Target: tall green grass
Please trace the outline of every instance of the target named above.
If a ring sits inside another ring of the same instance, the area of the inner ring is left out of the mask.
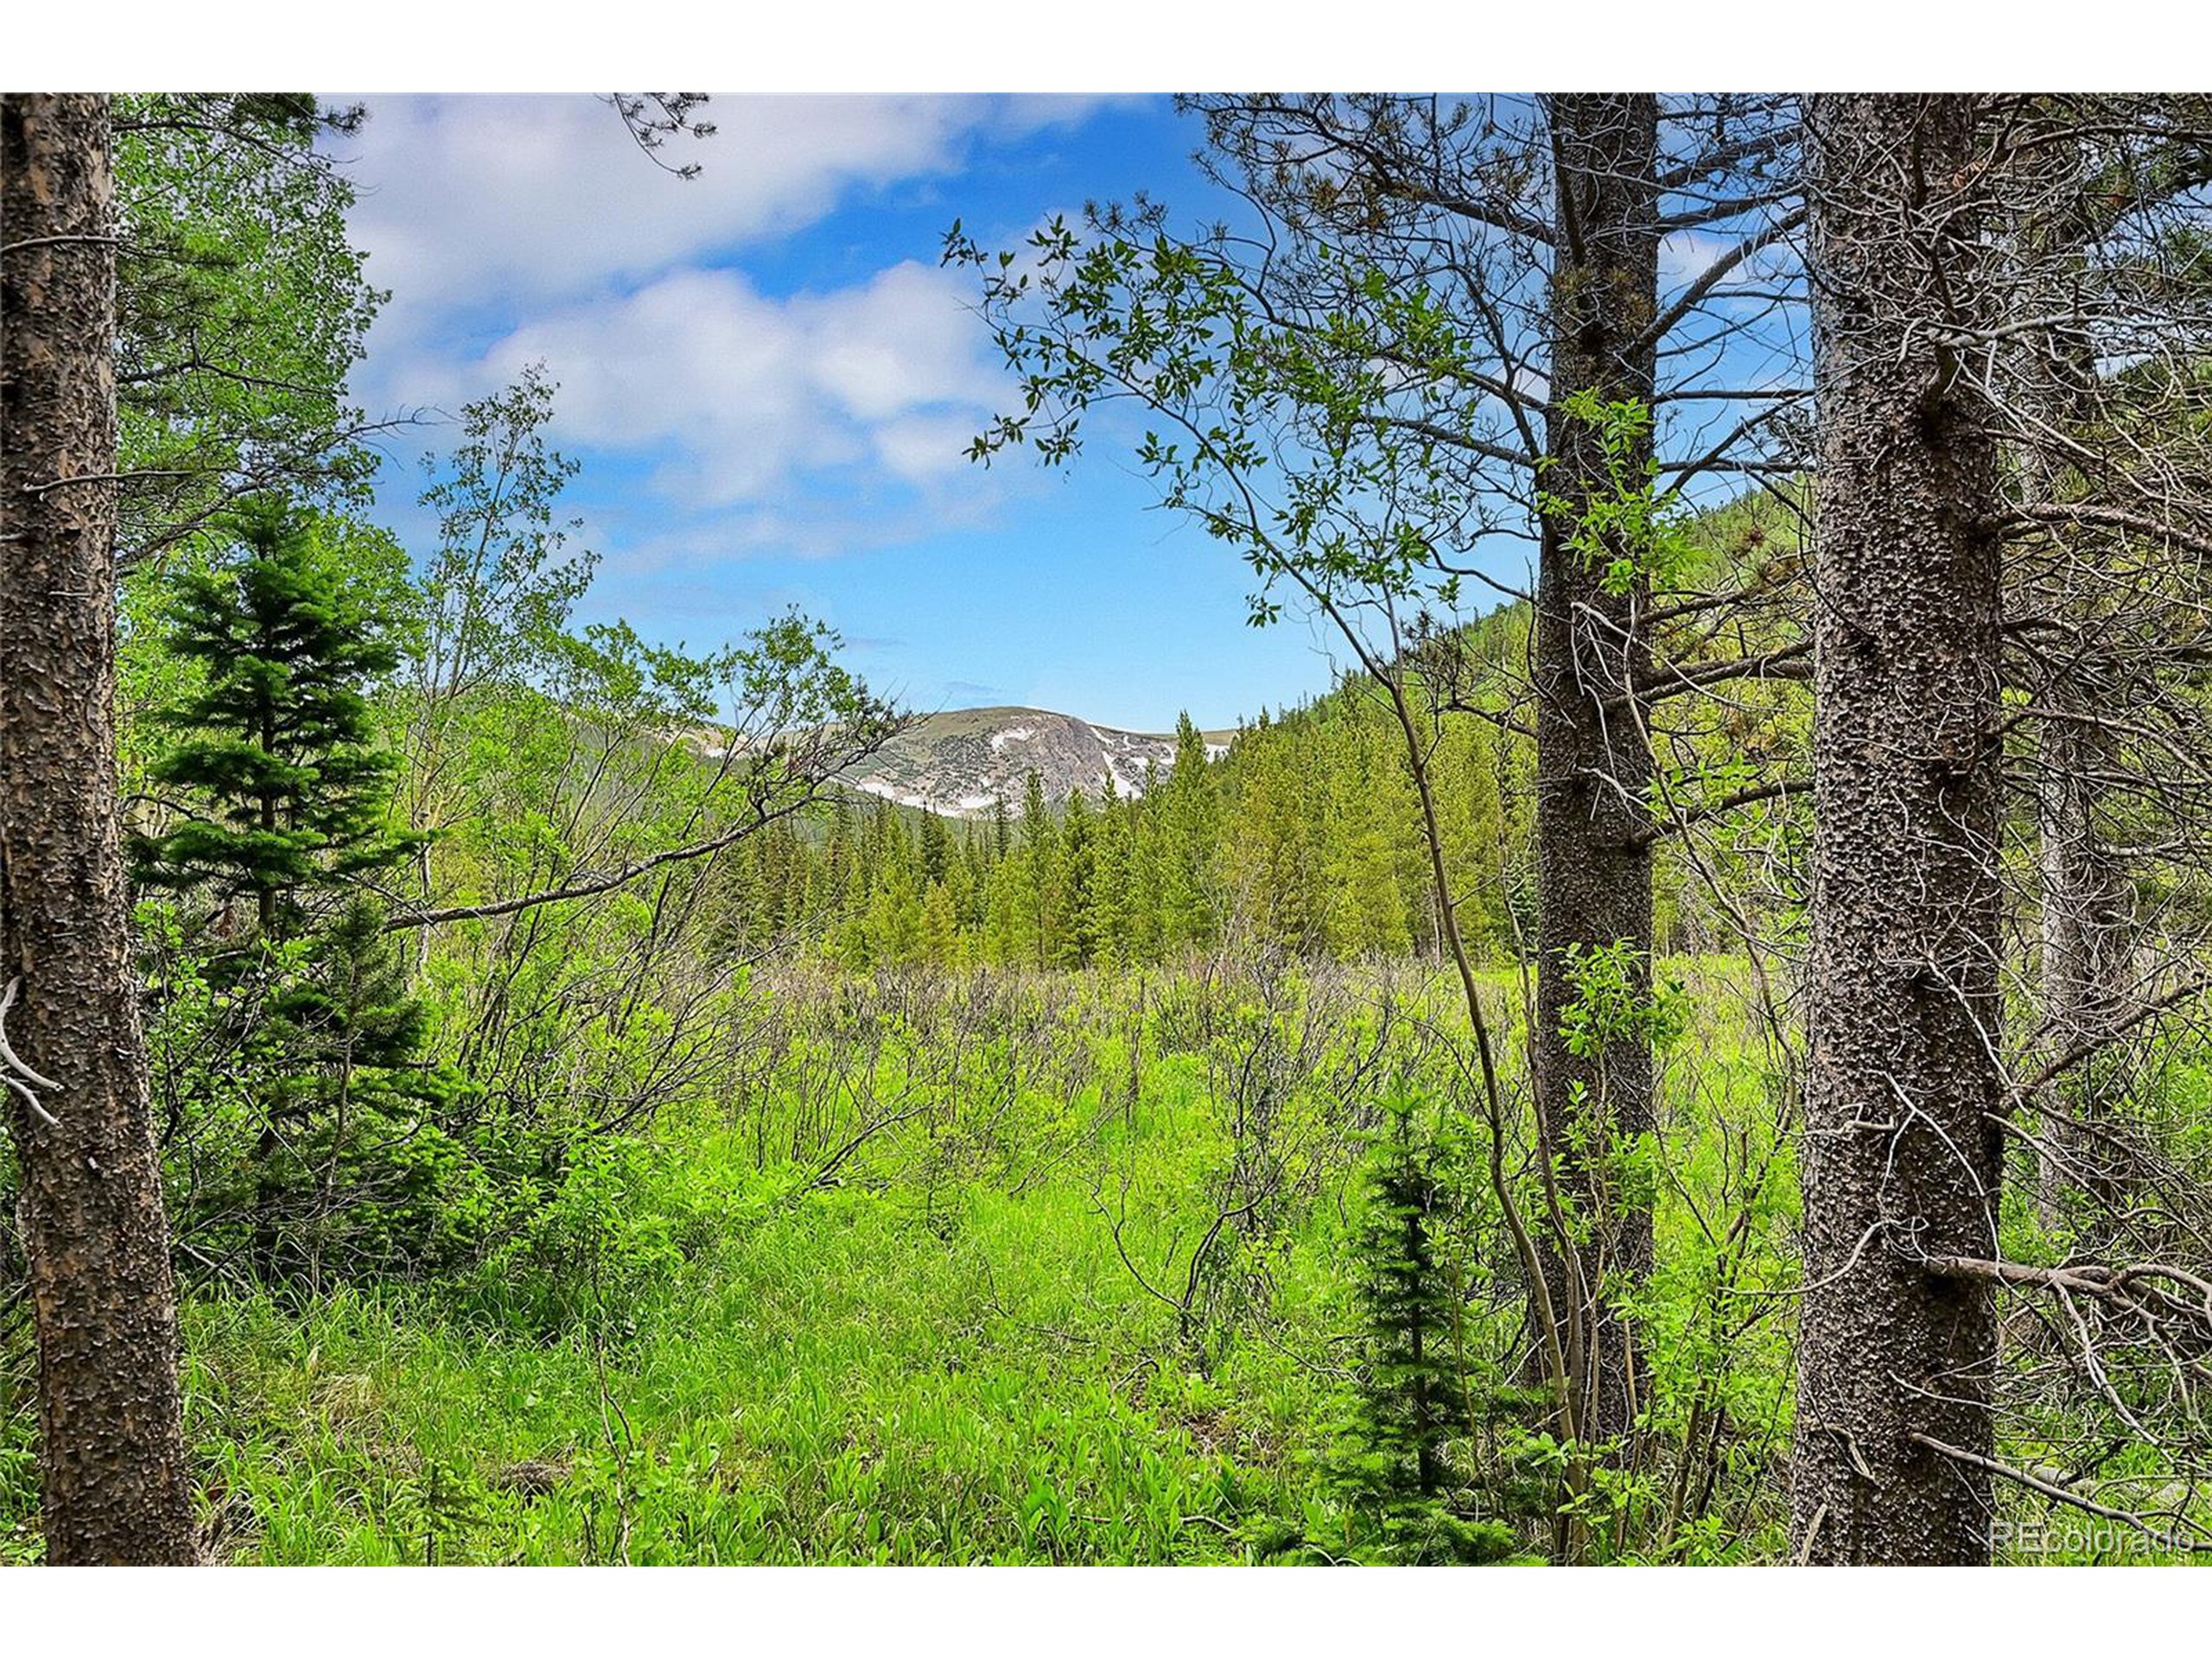
[[[468,1274],[433,1284],[357,1287],[302,1302],[202,1292],[185,1306],[187,1431],[197,1453],[209,1551],[231,1562],[1187,1562],[1338,1559],[1359,1553],[1360,1518],[1345,1511],[1330,1459],[1359,1351],[1347,1241],[1357,1220],[1359,1143],[1346,1077],[1375,1088],[1388,1070],[1298,1073],[1291,1097],[1267,1100],[1283,1197],[1228,1236],[1190,1310],[1173,1307],[1235,1160],[1250,1156],[1251,1098],[1230,1100],[1271,1020],[1294,1038],[1305,1012],[1262,1007],[1237,987],[1154,988],[1143,1064],[1129,1069],[1128,996],[1089,985],[1054,1016],[1072,1042],[986,1117],[969,1100],[887,1128],[817,1185],[816,1158],[763,1157],[763,1147],[834,1144],[845,1128],[796,1136],[774,1092],[741,1108],[721,1096],[582,1155],[528,1228]],[[1700,1509],[1657,1474],[1618,1503],[1645,1529],[1671,1504],[1699,1512],[1666,1542],[1667,1559],[1744,1559],[1778,1547],[1770,1476],[1786,1431],[1789,1325],[1774,1296],[1789,1283],[1796,1182],[1754,1044],[1737,1017],[1712,1002],[1669,1087],[1677,1116],[1656,1176],[1663,1269],[1648,1293],[1661,1435],[1727,1436],[1721,1496]],[[36,1558],[29,1389],[17,1383],[0,1437],[0,1555]],[[1472,1263],[1470,1313],[1490,1351],[1510,1351],[1521,1302],[1510,1262]],[[874,1083],[888,1100],[933,1064],[927,1035],[911,1053],[887,1047]],[[1772,1163],[1743,1249],[1720,1250],[1751,1169]],[[1377,1039],[1364,1014],[1344,1026],[1337,1060]]]

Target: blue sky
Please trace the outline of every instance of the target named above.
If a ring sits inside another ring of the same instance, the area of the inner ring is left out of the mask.
[[[360,197],[352,225],[374,282],[393,292],[353,385],[368,410],[454,410],[541,358],[562,385],[555,440],[584,467],[569,498],[603,563],[586,619],[626,617],[650,637],[711,645],[794,603],[842,631],[856,668],[918,709],[1029,702],[1125,727],[1159,730],[1187,709],[1203,725],[1226,725],[1326,687],[1332,668],[1319,631],[1294,619],[1262,631],[1246,626],[1247,569],[1178,519],[1151,509],[1150,488],[1103,437],[1071,472],[1042,473],[1024,457],[976,468],[960,452],[1008,391],[981,323],[967,312],[973,276],[938,268],[940,237],[957,215],[983,240],[1009,245],[1051,214],[1146,188],[1192,217],[1209,210],[1208,189],[1187,159],[1198,133],[1162,99],[718,98],[709,111],[720,131],[683,154],[705,169],[690,183],[661,174],[636,152],[613,112],[592,98],[367,98],[368,126],[341,146]],[[424,534],[416,455],[397,445],[378,486],[379,516],[413,543]],[[425,448],[450,442],[451,429],[429,429]]]

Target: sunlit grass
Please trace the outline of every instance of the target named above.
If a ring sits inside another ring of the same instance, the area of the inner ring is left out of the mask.
[[[1172,1561],[1245,1559],[1244,1512],[1296,1504],[1312,1478],[1300,1432],[1316,1404],[1310,1379],[1262,1347],[1211,1381],[1182,1371],[1161,1344],[1166,1315],[1116,1261],[1088,1191],[1067,1185],[1016,1198],[978,1191],[929,1218],[898,1192],[832,1191],[766,1205],[704,1242],[679,1267],[550,1339],[499,1333],[494,1285],[459,1301],[449,1294],[341,1293],[294,1314],[257,1300],[194,1304],[188,1312],[188,1427],[200,1451],[211,1536],[226,1560],[268,1562]],[[741,1154],[712,1137],[662,1154],[631,1203],[683,1207],[702,1192],[741,1195],[754,1178]]]

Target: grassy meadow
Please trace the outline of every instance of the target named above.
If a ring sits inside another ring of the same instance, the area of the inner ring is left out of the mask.
[[[1441,985],[1404,968],[1305,970],[1281,964],[1185,975],[755,984],[808,1032],[719,1091],[578,1160],[524,1229],[463,1274],[282,1298],[203,1284],[186,1306],[186,1408],[210,1551],[230,1562],[1184,1562],[1359,1560],[1374,1541],[1337,1444],[1363,1342],[1354,1281],[1366,1141],[1384,1096],[1423,1084],[1448,1103],[1456,1044]],[[1657,1176],[1666,1274],[1649,1287],[1658,1407],[1643,1464],[1597,1498],[1602,1552],[1719,1560],[1771,1555],[1780,1534],[1755,1476],[1786,1434],[1785,1300],[1754,1294],[1786,1282],[1793,1194],[1740,1018],[1709,997],[1692,1022],[1700,1090],[1674,1100],[1688,1133]],[[1468,1395],[1464,1461],[1493,1497],[1539,1491],[1546,1446],[1505,1361],[1516,1344],[1522,1296],[1477,1178],[1459,1171],[1451,1213],[1468,1243],[1453,1362]],[[28,1389],[16,1395],[0,1472],[0,1539],[17,1556],[36,1547]],[[1498,1516],[1534,1549],[1541,1529],[1529,1510]],[[1709,1212],[1752,1219],[1699,1246]],[[1732,963],[1688,968],[1724,986]],[[1431,1130],[1452,1145],[1449,1105]]]

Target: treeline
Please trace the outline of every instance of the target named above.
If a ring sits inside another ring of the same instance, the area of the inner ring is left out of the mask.
[[[1110,781],[1052,807],[1033,771],[1020,802],[965,822],[842,791],[810,823],[784,823],[747,842],[727,875],[728,938],[749,951],[814,950],[847,969],[985,966],[1077,969],[1161,963],[1227,944],[1343,960],[1440,950],[1436,903],[1412,788],[1382,712],[1351,687],[1242,730],[1226,756],[1212,761],[1187,714],[1179,722],[1176,759],[1164,775],[1149,768],[1141,793],[1121,794]],[[1471,717],[1447,728],[1434,764],[1452,780],[1448,858],[1465,894],[1461,924],[1490,950],[1511,949],[1516,896],[1525,905],[1528,810],[1525,753]]]

